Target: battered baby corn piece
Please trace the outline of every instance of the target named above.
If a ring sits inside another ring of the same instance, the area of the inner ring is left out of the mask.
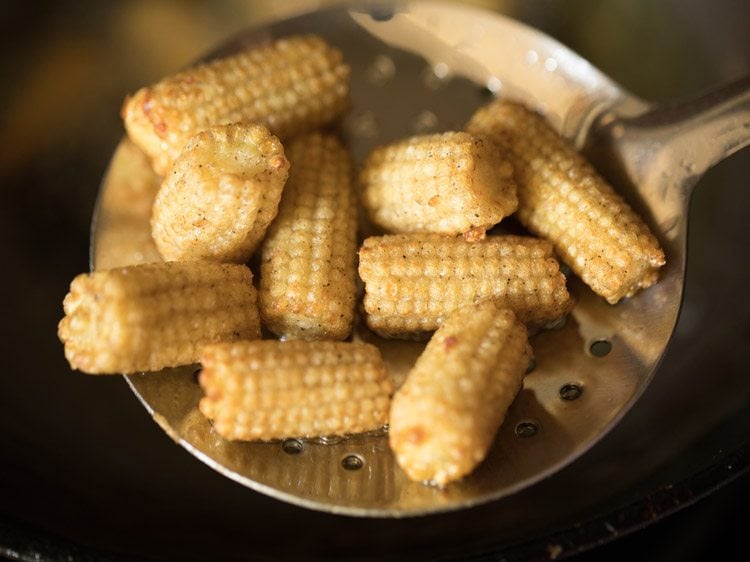
[[[213,427],[222,437],[232,440],[264,440],[292,437],[308,437],[351,434],[381,428],[387,421],[392,387],[379,351],[372,344],[298,340],[286,341],[266,340],[205,346],[201,355],[202,370],[199,381],[206,394],[199,404],[200,411],[213,422]]]
[[[356,291],[357,212],[355,195],[352,184],[350,156],[335,137],[318,133],[298,137],[289,146],[287,152],[291,165],[290,176],[282,197],[278,215],[270,227],[262,248],[260,284],[260,307],[263,321],[272,331],[281,336],[306,339],[344,339],[350,334],[353,319]]]
[[[658,269],[665,264],[664,254],[656,239],[642,220],[612,188],[570,144],[553,130],[541,117],[518,103],[498,100],[478,110],[467,125],[467,132],[490,135],[501,146],[511,159],[515,171],[519,200],[518,217],[530,231],[553,242],[556,252],[586,284],[612,304],[656,282],[658,278]]]
[[[269,224],[277,214],[279,201],[288,173],[289,165],[280,142],[265,126],[254,124],[231,124],[212,127],[197,134],[190,139],[162,184],[155,200],[151,222],[153,238],[162,257],[167,260],[208,260],[245,263],[260,243]]]
[[[197,362],[200,346],[209,343],[261,337],[256,291],[252,284],[252,274],[248,268],[240,265],[205,262],[172,262],[130,266],[78,275],[72,282],[63,304],[66,315],[59,324],[58,334],[65,347],[65,354],[72,368],[93,374],[150,371]]]
[[[573,302],[566,288],[566,280],[552,254],[552,245],[544,240],[512,235],[494,236],[475,242],[433,234],[404,234],[367,238],[360,250],[359,273],[365,284],[364,308],[367,314],[367,324],[373,330],[384,337],[410,337],[437,329],[447,316],[462,306],[488,300],[513,310],[519,319],[527,324],[544,325],[571,311]]]
[[[516,189],[511,166],[490,140],[460,132],[418,136],[377,148],[367,157],[360,175],[360,181],[363,187],[362,201],[372,221],[389,232],[437,232],[449,234],[472,232],[473,236],[483,236],[485,231],[516,210],[517,206]]]
[[[436,332],[393,399],[389,424],[389,441],[399,464],[411,480],[428,481],[441,486],[461,478],[472,471],[485,457],[510,405],[520,390],[531,353],[525,326],[518,321],[509,309],[497,309],[494,303],[487,301],[463,307],[450,315]]]
[[[273,133],[283,138],[309,131],[332,121],[344,111],[348,104],[348,83],[350,68],[343,62],[341,52],[327,44],[322,38],[312,35],[288,37],[195,67],[166,78],[156,84],[141,89],[126,99],[122,109],[122,114],[129,137],[150,156],[156,173],[165,175],[191,135],[214,125],[242,122],[258,122],[266,124]]]

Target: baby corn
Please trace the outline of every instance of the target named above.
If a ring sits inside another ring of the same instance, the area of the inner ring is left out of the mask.
[[[475,242],[432,234],[409,234],[367,238],[360,250],[359,274],[365,283],[364,306],[369,327],[384,337],[403,337],[435,330],[449,314],[464,305],[490,300],[513,310],[521,321],[536,325],[546,324],[569,312],[573,304],[557,261],[553,258],[551,244],[543,240],[512,235],[494,236]]]
[[[124,101],[122,114],[129,137],[150,156],[156,172],[164,176],[190,136],[210,126],[238,122],[258,122],[266,124],[275,135],[286,138],[311,130],[332,121],[344,111],[348,104],[349,67],[343,63],[341,52],[316,35],[289,37],[198,66],[166,78],[154,85],[143,88]]]
[[[511,165],[502,158],[498,150],[490,140],[460,132],[448,132],[440,134],[418,136],[375,149],[365,161],[360,177],[363,188],[363,204],[373,222],[389,232],[438,232],[448,234],[472,232],[481,234],[517,209],[517,200]]]
[[[261,337],[256,292],[252,284],[252,274],[246,266],[205,262],[166,263],[137,265],[79,275],[73,281],[63,304],[66,315],[59,324],[58,334],[65,347],[65,353],[71,367],[92,374],[150,371],[197,362],[200,346],[209,343]]]
[[[656,239],[642,220],[578,153],[539,116],[520,104],[506,101],[495,101],[476,112],[466,127],[470,133],[489,135],[501,145],[511,159],[515,171],[519,201],[518,216],[522,223],[534,233],[553,242],[556,252],[595,292],[613,304],[656,282],[659,268],[665,264],[664,254]]]
[[[509,309],[497,309],[493,302],[463,307],[450,315],[435,333],[402,386],[393,398],[389,426],[389,440],[398,462],[411,480],[430,481],[440,486],[460,478],[471,472],[485,457],[512,401],[520,390],[531,353],[525,328]]]
[[[154,242],[165,260],[208,260],[245,263],[260,243],[269,224],[277,214],[279,201],[290,168],[281,143],[263,125],[243,124],[232,124],[212,127],[197,134],[190,139],[162,184],[154,204],[151,224]]]
[[[350,156],[335,137],[318,133],[298,137],[289,145],[287,153],[291,164],[290,176],[282,197],[278,215],[269,230],[262,248],[259,298],[262,318],[267,326],[278,335],[306,339],[344,339],[350,334],[353,319],[356,291],[357,212],[355,195],[352,184]]]
[[[206,394],[199,404],[200,411],[213,422],[214,428],[222,437],[232,440],[266,440],[278,438],[338,435],[362,432],[382,427],[387,421],[392,387],[378,349],[369,344],[322,341],[309,342],[300,340],[284,341],[267,340],[205,346],[201,355],[202,370],[199,380]]]

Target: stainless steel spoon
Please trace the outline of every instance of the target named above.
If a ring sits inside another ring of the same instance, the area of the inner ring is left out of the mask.
[[[612,307],[573,278],[569,284],[579,303],[567,321],[532,338],[537,362],[511,410],[486,461],[470,476],[441,490],[408,481],[393,460],[385,435],[363,435],[341,440],[287,441],[280,443],[230,443],[221,439],[196,409],[201,392],[192,375],[195,367],[127,377],[130,386],[157,422],[182,446],[219,472],[258,491],[311,508],[354,515],[399,517],[468,507],[513,493],[555,472],[588,450],[629,410],[655,374],[679,315],[685,268],[688,201],[693,187],[708,168],[750,143],[750,78],[697,99],[672,106],[654,107],[628,93],[560,43],[513,20],[475,8],[438,2],[403,2],[336,8],[307,14],[251,31],[227,43],[211,56],[229,53],[249,44],[294,33],[318,33],[343,50],[352,70],[353,109],[342,125],[342,133],[358,160],[375,145],[418,132],[461,128],[475,109],[495,95],[517,98],[544,113],[563,134],[572,139],[650,224],[664,246],[668,262],[657,285]],[[126,142],[119,147],[104,181],[92,231],[92,267],[103,268],[158,259],[149,237],[148,211],[155,181]],[[421,349],[421,344],[383,341],[360,329],[354,336],[378,343],[396,380],[402,379]]]

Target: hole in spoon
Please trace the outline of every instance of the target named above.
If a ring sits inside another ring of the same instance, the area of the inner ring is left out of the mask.
[[[484,100],[488,100],[494,97],[494,94],[490,88],[486,86],[484,86],[479,88],[478,93],[479,97]]]
[[[296,439],[287,439],[282,442],[282,450],[286,453],[290,455],[297,455],[301,453],[304,448],[304,444],[300,440]]]
[[[582,395],[583,389],[581,385],[577,383],[567,383],[561,387],[559,392],[560,396],[563,400],[570,401],[576,400]]]
[[[341,461],[341,466],[346,470],[351,471],[355,471],[359,470],[363,468],[365,463],[364,459],[360,455],[354,454],[350,454],[343,457]]]
[[[538,426],[536,423],[529,421],[519,422],[515,429],[516,436],[523,438],[527,438],[532,437],[538,433]]]
[[[612,344],[609,340],[605,339],[599,339],[592,342],[589,347],[590,354],[596,357],[603,357],[609,354],[612,349]]]
[[[392,8],[385,6],[377,6],[370,9],[370,15],[373,20],[383,22],[388,21],[393,18],[394,12]]]

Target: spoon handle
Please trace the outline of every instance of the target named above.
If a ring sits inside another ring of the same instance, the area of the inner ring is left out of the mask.
[[[610,132],[613,141],[620,145],[626,160],[630,163],[631,175],[642,183],[652,185],[668,177],[672,185],[682,185],[684,194],[688,195],[701,176],[711,167],[750,144],[750,75],[691,99],[656,106],[640,116],[620,120],[612,124]]]

